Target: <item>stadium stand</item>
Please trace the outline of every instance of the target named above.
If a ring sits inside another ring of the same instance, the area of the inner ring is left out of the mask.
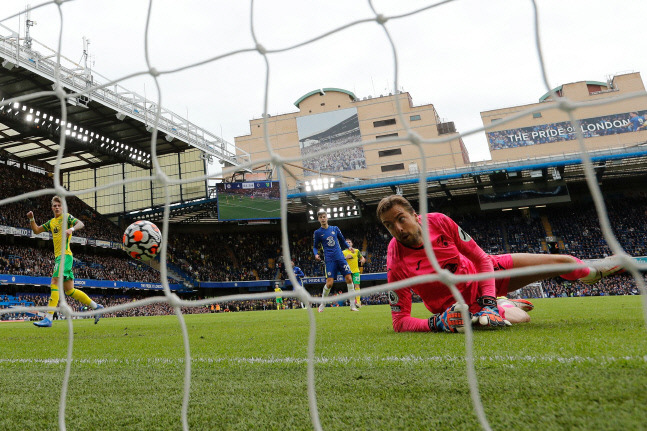
[[[73,269],[76,278],[83,279],[148,282],[153,283],[159,283],[160,275],[158,271],[148,266],[129,258],[120,251],[103,251],[98,255],[99,249],[92,253],[74,250],[74,262]],[[0,243],[0,273],[6,274],[51,277],[53,270],[53,254],[51,249],[34,248],[27,245],[11,245]],[[177,281],[169,277],[169,282],[177,282]]]
[[[578,202],[528,211],[495,212],[467,212],[450,215],[490,254],[522,252],[547,253],[545,237],[551,235],[559,239],[566,252],[584,259],[598,259],[612,254],[601,234],[597,214],[591,202]],[[232,227],[215,233],[169,231],[169,283],[181,281],[193,285],[206,281],[227,282],[265,280],[287,280],[279,229],[243,232]],[[128,258],[121,251],[74,244],[74,273],[78,279],[159,282],[159,272]],[[633,256],[647,256],[647,198],[639,194],[616,193],[605,198],[611,225],[622,247]],[[0,237],[0,274],[50,277],[53,263],[50,242],[4,235]],[[361,220],[342,223],[341,228],[345,236],[351,238],[367,259],[363,269],[364,274],[385,272],[386,250],[391,236],[374,218],[370,208]],[[604,280],[593,286],[554,280],[545,281],[539,290],[528,290],[525,295],[550,297],[604,295],[630,295],[639,293],[631,276],[623,276]],[[292,260],[310,277],[323,277],[323,265],[314,259],[312,251],[312,233],[317,225],[300,223],[290,227],[289,238]],[[120,241],[122,229],[77,198],[69,198],[69,212],[86,222],[86,228],[78,235],[110,241]],[[0,164],[0,174],[8,186],[0,189],[0,198],[10,197],[16,190],[28,191],[52,187],[51,177],[13,166]],[[43,196],[3,206],[0,216],[0,225],[25,228],[25,214],[33,209],[39,224],[51,218],[50,197]],[[192,308],[183,311],[188,313],[274,309],[272,301],[262,300],[223,304],[220,310]],[[126,295],[121,291],[102,290],[100,300],[109,305],[140,298],[154,293],[148,292]],[[42,306],[47,297],[32,291],[0,305],[5,307],[26,302]],[[155,304],[128,311],[129,315],[169,314],[171,310],[167,305]],[[382,294],[364,298],[365,305],[386,303],[386,297]],[[198,291],[197,295],[221,295],[226,291]],[[300,306],[290,300],[285,300],[288,307]],[[15,288],[2,292],[7,296],[15,292]],[[28,316],[7,315],[7,318],[23,318]]]
[[[76,197],[67,198],[68,212],[84,222],[87,226],[82,230],[75,236],[121,242],[122,231],[113,223]],[[49,188],[53,188],[53,182],[50,176],[13,166],[0,164],[0,175],[3,179],[3,186],[0,190],[0,199],[13,197],[18,190],[22,193]],[[25,221],[27,212],[33,211],[37,223],[41,224],[48,220],[52,217],[51,204],[51,196],[39,196],[19,201],[12,204],[3,206],[0,212],[0,225],[16,227],[29,227]]]

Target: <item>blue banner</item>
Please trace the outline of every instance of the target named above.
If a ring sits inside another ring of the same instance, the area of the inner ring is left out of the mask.
[[[490,150],[506,149],[548,143],[573,140],[577,138],[572,122],[566,121],[521,128],[491,132],[487,133]],[[647,131],[647,111],[632,111],[634,112],[623,113],[591,118],[580,119],[580,130],[584,138],[588,138],[642,131]]]
[[[162,283],[151,283],[131,282],[102,280],[80,279],[74,279],[74,285],[81,288],[85,287],[94,288],[116,288],[121,289],[126,288],[131,289],[154,290],[163,290]],[[51,277],[39,277],[15,275],[0,274],[0,284],[14,284],[37,285],[44,285],[49,286],[51,281]],[[170,290],[184,290],[184,286],[180,284],[169,284]]]
[[[226,282],[203,282],[199,283],[199,288],[233,288],[246,287],[250,291],[258,291],[257,288],[264,287],[268,288],[273,287],[276,282],[275,280],[261,280],[257,281],[248,281]],[[386,281],[387,277],[385,272],[377,273],[361,274],[361,280],[366,281]],[[304,285],[311,284],[324,284],[326,281],[326,277],[304,277],[302,281]],[[344,278],[339,274],[334,282],[344,282]],[[289,280],[285,280],[285,287],[291,287],[292,285]]]

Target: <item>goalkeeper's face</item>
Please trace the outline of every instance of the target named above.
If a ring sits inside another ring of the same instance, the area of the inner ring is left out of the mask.
[[[421,226],[415,213],[411,213],[399,205],[395,205],[381,215],[381,221],[393,237],[407,247],[418,247],[423,243]]]

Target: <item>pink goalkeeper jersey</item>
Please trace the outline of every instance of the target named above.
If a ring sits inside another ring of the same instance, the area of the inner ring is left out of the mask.
[[[493,271],[493,265],[489,256],[476,244],[474,240],[451,219],[440,213],[427,213],[430,240],[436,257],[441,267],[455,274],[473,274]],[[396,332],[405,332],[410,331],[429,332],[428,320],[411,317],[412,291],[420,296],[428,310],[435,314],[442,312],[456,302],[447,286],[439,282],[427,282],[389,292],[389,299],[391,304],[393,327]],[[387,278],[389,283],[435,272],[427,257],[423,246],[416,248],[405,247],[393,237],[387,250]],[[483,295],[495,296],[495,279],[487,279],[479,282],[474,281],[458,284],[457,287],[463,296],[466,303],[472,305],[469,310],[473,312],[481,308],[476,305],[476,298]]]

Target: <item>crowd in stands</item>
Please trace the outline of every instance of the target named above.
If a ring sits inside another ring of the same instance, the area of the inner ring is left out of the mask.
[[[153,283],[160,283],[160,273],[155,269],[131,259],[120,251],[116,251],[109,254],[102,255],[74,250],[74,260],[73,271],[77,279],[86,279]],[[0,242],[0,274],[24,275],[29,276],[51,277],[54,263],[53,250],[19,245],[4,244]],[[177,283],[175,279],[169,278],[169,283]]]
[[[599,259],[613,254],[605,241],[594,205],[578,203],[553,209],[548,207],[542,213],[498,212],[495,218],[483,213],[450,215],[487,253],[494,254],[524,252],[545,253],[546,224],[564,246],[563,252],[585,259]],[[169,234],[168,261],[178,267],[195,281],[226,281],[287,280],[280,231],[268,229],[262,232],[198,233]],[[139,282],[159,282],[159,272],[136,262],[120,251],[111,251],[73,244],[75,278]],[[647,198],[640,195],[628,196],[607,196],[605,203],[613,232],[625,251],[633,256],[647,256]],[[50,277],[53,271],[53,249],[51,243],[44,247],[35,240],[11,241],[0,238],[0,274],[6,274]],[[365,214],[365,219],[358,219],[354,225],[344,224],[341,230],[367,258],[363,273],[385,272],[387,247],[391,237],[381,224],[371,221],[373,216]],[[626,276],[606,279],[593,286],[550,280],[543,283],[543,295],[550,297],[631,294],[638,293],[634,280]],[[312,233],[320,226],[316,223],[289,230],[290,258],[309,277],[324,276],[324,263],[314,259]],[[28,228],[27,212],[33,210],[39,225],[51,218],[51,195],[26,199],[0,207],[0,225]],[[69,212],[84,222],[86,226],[77,235],[120,242],[121,229],[99,214],[79,199],[68,197]],[[49,176],[0,163],[3,186],[0,190],[0,199],[11,197],[18,191],[25,192],[53,187]],[[229,307],[230,311],[275,308],[272,300],[262,301],[242,301]],[[127,312],[149,314],[164,313],[170,309],[162,304],[155,304],[144,310]],[[385,295],[372,295],[367,303],[384,303]],[[109,297],[110,301],[129,301],[131,297]]]
[[[604,238],[595,208],[591,205],[587,207],[573,206],[549,216],[554,235],[563,239],[565,252],[586,259],[602,258],[613,254]],[[626,197],[622,199],[609,199],[606,203],[610,224],[620,244],[627,253],[633,256],[647,256],[647,205],[644,199]]]
[[[580,282],[572,282],[556,278],[554,279],[543,281],[540,286],[531,286],[521,289],[518,296],[528,298],[539,298],[544,297],[548,298],[565,297],[602,296],[633,295],[640,294],[639,290],[635,281],[629,274],[620,274],[612,277],[606,278],[592,285],[588,285]],[[647,282],[647,275],[644,280]]]
[[[113,223],[101,215],[77,197],[73,196],[66,198],[69,214],[84,222],[85,228],[74,234],[74,236],[120,242],[122,231]],[[28,198],[0,207],[0,225],[16,227],[29,228],[28,212],[33,210],[36,223],[41,225],[53,217],[51,206],[51,199],[54,195],[43,195],[35,197]],[[2,177],[2,186],[0,190],[0,200],[32,191],[53,188],[53,180],[47,175],[0,163],[0,177]]]

